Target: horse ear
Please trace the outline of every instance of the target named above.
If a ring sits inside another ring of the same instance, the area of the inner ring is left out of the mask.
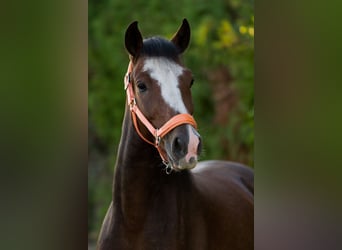
[[[176,46],[179,49],[180,53],[183,53],[187,48],[189,44],[190,38],[190,26],[187,20],[188,19],[183,19],[182,25],[174,35],[171,40]]]
[[[125,35],[125,46],[130,55],[134,57],[134,58],[139,56],[141,49],[143,45],[143,40],[140,32],[138,28],[138,23],[139,22],[135,21],[131,23],[127,29]]]

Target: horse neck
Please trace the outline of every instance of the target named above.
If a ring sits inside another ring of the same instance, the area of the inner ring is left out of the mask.
[[[124,218],[126,218],[126,224],[128,219],[133,223],[138,223],[139,219],[143,217],[148,208],[148,202],[155,187],[159,186],[160,179],[159,176],[165,173],[162,166],[162,161],[156,149],[142,140],[136,132],[133,125],[129,108],[126,107],[124,120],[122,128],[122,132],[117,159],[114,178],[113,202],[117,209]]]

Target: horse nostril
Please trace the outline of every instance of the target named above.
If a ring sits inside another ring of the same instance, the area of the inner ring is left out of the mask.
[[[185,156],[186,152],[185,153],[186,149],[186,146],[184,141],[180,137],[176,137],[173,142],[173,146],[172,149],[173,149],[173,153],[179,157],[181,157]]]

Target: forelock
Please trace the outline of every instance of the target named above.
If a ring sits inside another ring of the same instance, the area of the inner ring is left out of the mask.
[[[179,52],[176,46],[171,42],[163,38],[159,37],[152,37],[150,38],[144,39],[143,43],[143,47],[141,53],[141,55],[145,56],[154,57],[165,57],[171,59],[177,59],[179,55]]]

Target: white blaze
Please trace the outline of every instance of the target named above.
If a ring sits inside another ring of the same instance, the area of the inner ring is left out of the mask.
[[[190,158],[194,158],[194,161],[195,159],[197,163],[197,153],[199,142],[199,136],[196,130],[190,125],[188,125],[188,130],[189,140],[187,153],[185,157],[187,163],[188,162],[190,161]]]
[[[182,99],[181,93],[179,89],[179,77],[183,72],[183,68],[179,65],[169,60],[164,58],[160,58],[156,57],[157,58],[149,58],[145,60],[144,66],[143,70],[149,72],[151,77],[159,84],[161,90],[161,94],[166,103],[175,111],[181,113],[188,113]]]

